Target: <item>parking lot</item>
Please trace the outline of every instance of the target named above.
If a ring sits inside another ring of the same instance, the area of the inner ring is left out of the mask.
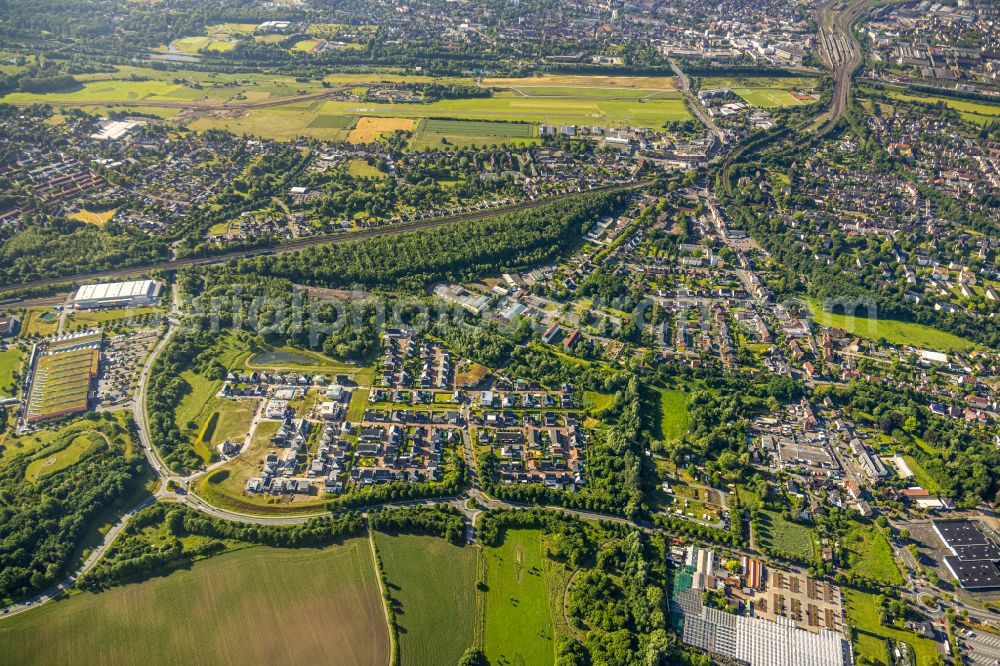
[[[959,642],[968,663],[977,666],[997,666],[1000,662],[1000,636],[981,631],[977,631],[956,626],[956,631]]]

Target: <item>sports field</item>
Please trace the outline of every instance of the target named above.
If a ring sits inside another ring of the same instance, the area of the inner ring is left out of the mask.
[[[551,664],[554,659],[554,633],[544,577],[541,540],[536,530],[508,530],[500,547],[483,549],[487,568],[486,620],[483,651],[492,664]]]
[[[976,347],[975,343],[955,335],[921,324],[883,318],[871,319],[860,317],[852,317],[823,311],[817,302],[810,301],[810,306],[815,321],[820,325],[839,328],[855,335],[873,340],[885,339],[891,345],[907,345],[945,352],[970,350]]]
[[[399,629],[399,647],[402,666],[421,666],[425,664],[456,664],[465,649],[473,644],[476,618],[476,579],[481,551],[473,547],[458,547],[438,537],[406,535],[392,535],[376,532],[375,537],[390,593],[396,604],[395,612]]]
[[[809,101],[797,98],[788,91],[770,88],[734,88],[733,92],[742,98],[750,104],[762,108],[780,108],[784,107],[805,105],[811,103],[811,100]]]
[[[762,108],[777,108],[810,104],[815,100],[797,97],[792,91],[806,91],[814,89],[817,83],[815,79],[804,77],[706,77],[701,82],[701,90],[728,88],[750,104]]]
[[[95,594],[83,593],[0,622],[0,644],[4,644],[2,662],[21,664],[112,664],[116,665],[257,663],[320,664],[350,664],[384,666],[388,658],[388,635],[368,541],[353,538],[339,545],[323,549],[276,549],[256,547],[219,555],[165,576]]]

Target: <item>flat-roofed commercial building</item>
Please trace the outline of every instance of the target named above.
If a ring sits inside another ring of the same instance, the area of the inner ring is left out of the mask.
[[[952,554],[944,557],[943,561],[951,574],[963,588],[973,590],[1000,589],[1000,549],[979,527],[975,520],[958,520],[956,521],[934,521],[932,525],[935,532]]]
[[[74,298],[73,303],[77,309],[84,310],[107,308],[139,307],[154,304],[160,297],[161,283],[151,280],[138,281],[121,282],[84,285],[80,287]]]

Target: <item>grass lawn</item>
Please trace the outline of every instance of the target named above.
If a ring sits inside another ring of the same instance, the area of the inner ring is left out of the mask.
[[[810,561],[815,559],[815,532],[807,526],[788,521],[779,512],[760,510],[759,518],[762,533],[757,536],[761,541],[772,547],[801,557]]]
[[[395,604],[395,612],[399,628],[399,647],[402,666],[420,666],[426,664],[456,664],[465,650],[473,644],[476,616],[476,581],[480,552],[478,548],[456,546],[441,538],[410,535],[392,535],[376,532],[375,539],[383,564],[387,584]]]
[[[889,89],[887,92],[890,97],[901,100],[935,104],[941,101],[950,108],[959,112],[963,119],[976,124],[984,125],[1000,118],[1000,105],[996,105],[985,102],[974,101],[942,96],[934,96],[921,93],[915,94],[908,94]]]
[[[348,421],[357,422],[362,420],[365,411],[369,405],[369,395],[367,390],[363,389],[357,389],[352,392],[345,417]]]
[[[891,663],[888,659],[888,645],[885,639],[866,633],[859,632],[858,637],[854,644],[855,655],[859,663],[870,663],[874,664],[887,665]],[[867,659],[867,662],[860,660]]]
[[[15,456],[30,454],[53,442],[61,431],[43,429],[34,433],[18,437],[13,436],[10,432],[4,435],[0,449],[0,464]]]
[[[324,549],[294,549],[248,548],[217,556],[165,576],[95,594],[82,593],[0,622],[0,643],[5,645],[3,661],[20,664],[96,663],[117,665],[255,663],[264,662],[385,665],[388,655],[388,638],[378,585],[367,540],[355,539]]]
[[[970,350],[977,347],[976,343],[957,336],[925,325],[889,319],[870,319],[826,312],[821,309],[818,303],[810,301],[810,306],[815,321],[823,326],[839,328],[855,335],[873,340],[883,338],[889,343],[895,345],[906,345],[946,352]]]
[[[688,396],[686,392],[678,389],[669,389],[657,388],[653,389],[659,394],[659,429],[653,434],[659,439],[667,441],[678,441],[687,430],[689,422],[687,407]]]
[[[917,664],[928,664],[938,654],[935,641],[915,635],[916,634],[893,627],[885,627],[879,624],[879,614],[876,596],[848,588],[843,588],[848,622],[858,628],[859,636],[864,635],[871,637],[905,642],[913,648]],[[865,639],[863,644],[860,639],[855,642],[855,648],[863,655],[881,656],[879,663],[888,665],[884,655],[875,654],[875,640]]]
[[[376,167],[369,164],[364,159],[354,159],[349,162],[348,167],[348,173],[354,177],[383,179],[387,175]]]
[[[104,440],[98,434],[85,432],[70,440],[66,440],[66,446],[48,456],[34,460],[28,464],[25,470],[25,479],[34,484],[43,477],[69,467],[77,462],[84,453],[94,444],[104,444]]]
[[[851,569],[865,576],[899,586],[904,581],[894,560],[890,545],[881,532],[871,526],[865,525],[858,525],[847,534],[843,544],[849,551]]]
[[[195,492],[213,505],[243,513],[258,514],[289,514],[316,513],[324,507],[324,501],[318,497],[296,495],[279,497],[258,494],[244,495],[245,482],[260,473],[265,456],[271,451],[270,440],[281,425],[276,421],[261,421],[255,431],[248,448],[239,456],[228,461],[210,474],[199,480]],[[291,502],[286,500],[294,498]]]
[[[185,370],[180,375],[189,388],[174,411],[175,424],[182,430],[193,429],[191,444],[195,451],[207,464],[213,456],[212,447],[227,438],[240,441],[247,435],[257,402],[236,401],[215,397],[223,381],[204,377],[191,370]],[[249,353],[231,339],[217,359],[227,370],[240,366]],[[214,423],[205,428],[213,413],[217,414]],[[202,440],[202,434],[208,435]]]
[[[21,330],[19,337],[25,338],[35,336],[49,336],[55,334],[58,328],[58,313],[54,311],[51,307],[42,306],[30,308],[26,310],[22,319]]]
[[[615,396],[612,394],[608,394],[591,391],[585,391],[583,397],[583,405],[593,413],[599,413],[613,405]]]
[[[614,76],[544,74],[539,76],[518,78],[484,78],[481,85],[499,88],[554,87],[562,87],[583,88],[587,90],[616,90],[623,93],[636,89],[643,90],[676,90],[676,79],[672,77]]]
[[[0,394],[7,395],[13,395],[16,388],[15,381],[13,376],[15,372],[21,372],[23,361],[21,352],[15,348],[11,348],[4,351],[0,352]]]
[[[150,307],[139,307],[139,308],[104,310],[74,312],[67,315],[66,326],[65,330],[72,331],[78,329],[84,329],[103,326],[112,322],[122,321],[144,315],[163,313],[162,308]]]
[[[543,569],[543,560],[540,533],[534,530],[508,530],[500,547],[483,549],[487,567],[487,596],[484,652],[491,663],[520,665],[551,664],[554,659],[554,633]]]

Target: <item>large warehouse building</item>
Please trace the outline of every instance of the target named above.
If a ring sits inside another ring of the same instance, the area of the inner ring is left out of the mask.
[[[156,302],[160,295],[161,283],[150,280],[108,283],[81,286],[74,298],[73,303],[76,309],[85,310],[108,308],[138,307],[150,305]]]
[[[950,572],[963,588],[973,590],[1000,589],[1000,548],[979,529],[977,521],[966,520],[936,521],[932,523],[934,531],[952,554],[944,557],[943,561]]]

